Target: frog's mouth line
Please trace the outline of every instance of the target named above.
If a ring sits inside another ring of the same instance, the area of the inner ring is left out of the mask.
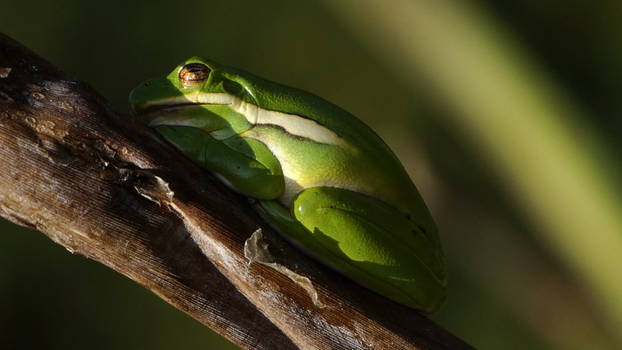
[[[132,111],[132,115],[136,118],[135,120],[142,124],[152,127],[170,124],[170,119],[172,115],[183,115],[182,111],[191,107],[203,105],[205,104],[186,102],[184,103],[164,103],[152,104],[143,108],[138,108]]]
[[[170,103],[166,102],[162,103],[151,104],[145,107],[137,108],[133,110],[133,114],[137,116],[143,116],[155,114],[159,114],[187,108],[190,107],[200,105],[204,105],[205,103],[182,102],[180,103]]]
[[[183,95],[151,101],[139,107],[133,105],[132,114],[143,120],[148,122],[160,115],[195,106],[202,105],[226,105],[235,103],[236,99],[232,96],[224,93],[212,93],[197,92],[189,94]]]
[[[163,109],[169,107],[188,105],[211,104],[222,105],[235,103],[235,97],[224,93],[214,93],[196,92],[194,93],[150,101],[136,110],[139,114],[143,114],[152,108],[159,109]]]
[[[196,123],[192,121],[197,118],[192,116],[192,113],[189,114],[184,111],[192,107],[211,105],[204,103],[180,103],[176,104],[163,104],[153,105],[139,111],[135,115],[137,121],[149,127],[168,126],[184,126],[197,127]]]

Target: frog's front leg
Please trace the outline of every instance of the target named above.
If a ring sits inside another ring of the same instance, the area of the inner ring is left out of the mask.
[[[214,172],[232,189],[248,196],[260,199],[271,199],[278,198],[284,190],[284,182],[280,164],[267,147],[262,143],[253,139],[245,138],[236,135],[220,140],[216,139],[207,131],[193,127],[181,126],[167,126],[156,126],[157,131],[169,142],[173,144],[187,156],[195,161],[200,165]]]
[[[410,220],[408,216],[378,199],[348,190],[325,187],[315,187],[303,191],[295,198],[291,212],[272,201],[262,201],[260,205],[263,212],[278,229],[306,251],[365,286],[377,292],[407,305],[430,312],[436,310],[445,299],[445,282],[443,258],[436,243],[430,240],[418,225]]]

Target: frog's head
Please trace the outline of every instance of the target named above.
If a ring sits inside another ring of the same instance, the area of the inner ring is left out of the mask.
[[[199,57],[191,57],[180,64],[168,75],[148,80],[133,89],[129,97],[129,101],[132,114],[149,116],[153,112],[171,109],[176,109],[204,104],[231,104],[235,97],[244,100],[252,99],[252,91],[239,71],[226,67],[207,59]]]

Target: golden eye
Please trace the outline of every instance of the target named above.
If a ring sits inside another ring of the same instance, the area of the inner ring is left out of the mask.
[[[181,82],[184,86],[190,86],[197,85],[201,83],[207,79],[211,71],[206,65],[199,63],[191,63],[182,67],[179,73],[179,78]]]

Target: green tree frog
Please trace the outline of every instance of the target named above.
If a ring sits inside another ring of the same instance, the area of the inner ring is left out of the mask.
[[[204,58],[192,57],[178,66],[169,75],[145,81],[130,93],[131,109],[138,119],[154,129],[182,153],[217,176],[233,190],[252,198],[259,213],[288,240],[312,256],[363,286],[400,303],[424,312],[434,312],[445,301],[446,267],[436,227],[425,204],[401,163],[379,136],[360,120],[342,109],[310,93],[268,81],[243,71],[225,66]]]

